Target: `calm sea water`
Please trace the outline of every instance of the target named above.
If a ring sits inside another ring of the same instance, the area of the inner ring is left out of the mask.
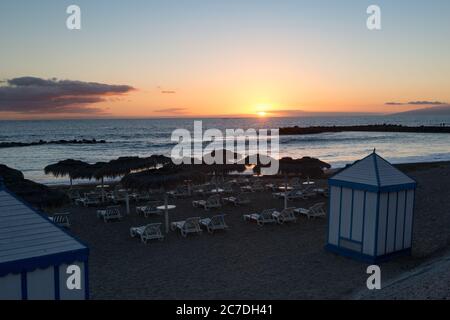
[[[0,149],[0,163],[23,171],[26,177],[32,180],[49,184],[66,183],[68,179],[56,179],[43,173],[43,169],[46,165],[69,158],[77,159],[89,162],[105,161],[122,156],[162,154],[169,155],[174,144],[169,140],[174,129],[181,128],[192,130],[194,119],[142,119],[138,120],[84,120],[38,121],[0,121],[0,141],[30,142],[39,140],[80,139],[106,139],[108,144],[86,145],[53,145]],[[450,160],[450,135],[442,134],[392,133],[371,133],[347,132],[345,133],[327,133],[315,135],[293,136],[283,136],[280,140],[280,155],[293,157],[312,156],[330,163],[336,168],[365,156],[375,148],[382,156],[395,163]],[[278,128],[283,126],[346,125],[354,125],[387,123],[409,125],[438,125],[442,123],[450,124],[450,118],[400,116],[366,116],[364,117],[321,117],[293,118],[209,119],[202,119],[204,128],[232,129],[265,128]]]

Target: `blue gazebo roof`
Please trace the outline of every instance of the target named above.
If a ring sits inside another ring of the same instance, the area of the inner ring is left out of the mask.
[[[416,182],[411,178],[402,172],[380,156],[374,151],[373,153],[339,172],[328,180],[330,185],[347,187],[351,188],[376,192],[386,192],[413,189],[416,187]]]
[[[57,265],[65,263],[71,263],[75,261],[86,261],[88,256],[88,248],[51,221],[48,218],[6,189],[0,176],[0,276],[11,273],[17,273],[34,270],[38,268],[45,268],[52,265]]]

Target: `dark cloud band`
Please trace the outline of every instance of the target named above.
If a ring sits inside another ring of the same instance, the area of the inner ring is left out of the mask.
[[[9,79],[4,82],[6,85],[0,86],[0,112],[33,113],[101,113],[100,109],[93,107],[90,105],[104,101],[106,97],[125,94],[135,89],[133,87],[125,85],[113,85],[91,82],[75,81],[71,80],[45,79],[34,77],[21,77],[17,78]]]
[[[393,106],[397,105],[401,106],[402,105],[431,105],[433,106],[444,105],[448,104],[446,102],[436,101],[411,101],[406,103],[400,102],[386,102],[385,105],[393,105]]]

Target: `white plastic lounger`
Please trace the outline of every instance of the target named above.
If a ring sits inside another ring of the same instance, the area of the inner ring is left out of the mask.
[[[171,223],[171,227],[172,231],[179,230],[180,230],[182,236],[186,238],[189,233],[196,233],[200,234],[202,231],[199,223],[200,219],[199,217],[191,217],[193,218],[189,218],[184,221],[173,222]]]
[[[224,201],[227,202],[234,204],[236,206],[241,205],[245,205],[250,203],[251,202],[249,198],[244,195],[240,194],[235,197],[234,196],[223,198]]]
[[[157,215],[161,214],[161,211],[157,209],[155,205],[147,205],[145,206],[137,206],[136,209],[136,213],[144,215],[145,218],[147,218],[151,215]]]
[[[208,210],[214,208],[220,208],[222,205],[220,200],[220,196],[216,195],[212,196],[211,196],[206,200],[198,200],[192,201],[193,206],[196,207],[202,207],[206,210]]]
[[[224,230],[228,229],[228,227],[224,220],[225,215],[217,215],[210,218],[204,218],[199,221],[199,222],[202,226],[206,227],[208,232],[212,233],[217,230]]]
[[[161,231],[161,223],[152,223],[154,224],[149,224],[144,226],[138,227],[134,227],[130,228],[130,233],[131,237],[140,237],[141,241],[146,244],[150,240],[154,240],[156,239],[161,241],[165,238],[164,237]]]
[[[176,189],[171,191],[167,192],[169,196],[173,197],[174,198],[185,198],[190,196],[190,195],[187,188],[185,187],[177,187]]]
[[[277,211],[272,214],[272,215],[277,221],[280,224],[287,222],[295,222],[297,221],[297,217],[296,217],[294,212],[295,208],[293,207],[289,208],[287,208],[283,210],[280,212]]]
[[[322,202],[314,205],[307,209],[304,208],[300,208],[293,210],[297,213],[305,215],[309,218],[325,217],[326,215],[325,208],[324,210],[325,204]]]
[[[285,192],[281,192],[273,193],[273,198],[280,199],[284,199],[285,196],[287,196],[288,200],[302,199],[305,200],[307,199],[307,195],[300,190],[296,189],[297,190],[289,190],[286,195]]]
[[[273,213],[277,211],[274,209],[266,209],[261,214],[257,213],[245,215],[243,216],[244,220],[254,221],[258,222],[256,223],[261,226],[267,223],[273,223],[277,221],[273,216]]]
[[[97,217],[104,220],[104,222],[107,222],[111,220],[121,220],[123,217],[120,210],[120,207],[116,206],[112,207],[109,207],[105,209],[99,210],[97,210]]]
[[[51,217],[49,217],[49,219],[59,226],[67,228],[70,228],[70,222],[69,218],[70,214],[69,212],[66,212],[62,213],[56,213]]]
[[[77,204],[81,204],[86,207],[90,206],[91,205],[99,205],[101,202],[101,195],[94,193],[86,193],[84,197],[84,198],[79,199],[75,200],[77,201]]]

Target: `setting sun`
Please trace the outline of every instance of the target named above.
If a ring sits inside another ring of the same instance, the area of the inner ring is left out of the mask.
[[[264,117],[268,114],[267,113],[263,111],[259,111],[258,113],[257,111],[257,115],[260,117]]]

